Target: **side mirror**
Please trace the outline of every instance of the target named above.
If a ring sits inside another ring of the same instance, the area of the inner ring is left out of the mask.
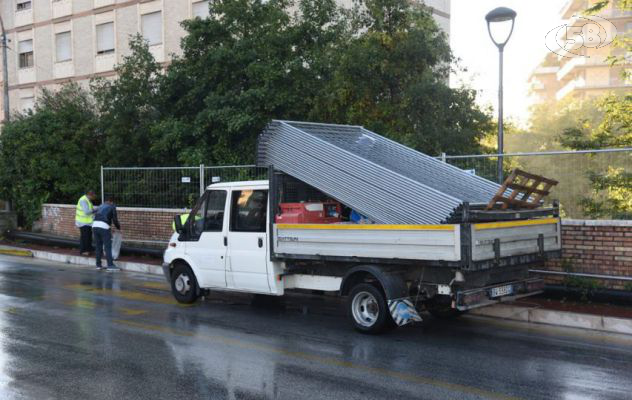
[[[179,234],[182,234],[183,232],[184,231],[182,222],[181,217],[180,215],[176,215],[175,217],[174,215],[173,226],[174,230]]]

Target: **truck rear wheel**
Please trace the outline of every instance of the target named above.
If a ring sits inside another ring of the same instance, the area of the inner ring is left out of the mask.
[[[383,292],[373,285],[366,283],[360,283],[353,287],[348,298],[348,312],[355,329],[362,333],[373,334],[380,333],[395,326],[393,321]]]
[[[176,264],[171,274],[171,284],[172,294],[179,303],[188,304],[194,303],[199,298],[199,288],[194,273],[188,265],[179,263],[180,264]]]

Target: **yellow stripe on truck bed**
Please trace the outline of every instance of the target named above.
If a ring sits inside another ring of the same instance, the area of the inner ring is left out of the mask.
[[[443,225],[391,225],[369,224],[276,224],[277,228],[281,229],[322,230],[454,230],[458,225],[449,224]]]
[[[474,224],[474,229],[479,230],[505,228],[534,225],[555,224],[559,222],[559,218],[547,218],[543,219],[539,219],[516,221],[501,222],[485,223],[480,223]]]

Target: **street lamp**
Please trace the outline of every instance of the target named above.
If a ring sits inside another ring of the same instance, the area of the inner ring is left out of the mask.
[[[502,185],[503,179],[503,93],[503,55],[504,47],[510,38],[513,31],[515,18],[517,14],[514,10],[504,7],[498,7],[489,12],[485,17],[489,35],[492,41],[497,47],[499,51],[499,91],[498,96],[499,100],[498,111],[498,170],[498,180]],[[507,21],[511,21],[511,27],[506,38],[494,38],[491,27],[492,23],[496,25]]]
[[[2,67],[3,73],[3,109],[4,123],[8,122],[10,117],[9,100],[9,91],[7,55],[7,49],[8,41],[2,17],[0,15],[0,34],[1,32],[0,44],[2,47],[2,53],[3,63]]]

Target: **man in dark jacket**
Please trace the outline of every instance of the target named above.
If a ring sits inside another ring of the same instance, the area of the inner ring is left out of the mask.
[[[107,261],[107,268],[106,270],[110,272],[119,271],[120,269],[114,265],[112,255],[112,224],[120,231],[121,230],[117,215],[116,208],[112,197],[106,197],[104,204],[99,207],[95,215],[92,229],[94,234],[96,250],[96,266],[98,270],[103,269],[101,261],[102,253],[105,248],[105,252]]]

